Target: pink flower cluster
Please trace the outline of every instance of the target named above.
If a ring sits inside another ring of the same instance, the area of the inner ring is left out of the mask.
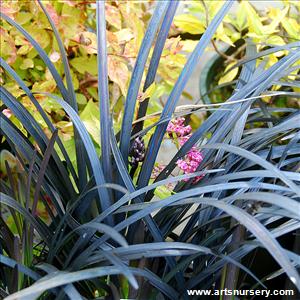
[[[184,159],[179,159],[176,163],[179,168],[186,174],[190,174],[195,172],[203,159],[202,154],[194,145],[188,152]],[[185,126],[184,124],[185,118],[181,117],[171,121],[168,125],[167,130],[168,134],[172,137],[174,132],[178,139],[179,145],[181,146],[190,138],[191,134],[191,125]],[[193,183],[197,183],[203,176],[198,176],[194,178]],[[184,180],[188,182],[188,179]]]
[[[179,168],[186,174],[190,174],[196,172],[197,169],[203,159],[203,157],[200,151],[198,151],[195,147],[191,147],[193,148],[186,154],[185,159],[179,159],[176,163]],[[193,179],[193,183],[196,183],[204,176],[200,175],[202,176],[198,176]],[[183,180],[186,181],[188,181],[188,179]]]
[[[171,137],[174,132],[177,136],[178,137],[182,137],[188,135],[191,131],[192,129],[190,125],[184,126],[184,124],[185,118],[181,117],[179,118],[177,118],[169,122],[167,129],[167,131]]]

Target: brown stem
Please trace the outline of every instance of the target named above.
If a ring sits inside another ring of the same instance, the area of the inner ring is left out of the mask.
[[[238,50],[234,52],[233,56],[236,57],[243,51],[244,51],[246,47],[246,43],[244,44],[240,47],[237,49]]]
[[[213,46],[213,47],[218,54],[224,58],[229,61],[235,61],[235,59],[230,56],[228,56],[224,53],[219,50],[216,45],[214,40],[212,39],[211,38],[211,42]]]
[[[79,84],[81,86],[83,86],[91,82],[96,82],[98,81],[97,77],[91,77],[93,76],[86,78],[80,81]]]
[[[235,59],[229,56],[228,56],[224,53],[219,50],[216,45],[213,39],[211,39],[211,42],[216,52],[221,56],[227,60],[231,61],[235,61]],[[207,7],[204,1],[202,0],[201,1],[201,2],[203,5],[205,10],[206,18],[206,25],[207,27],[209,22],[208,19],[209,21],[208,11]]]

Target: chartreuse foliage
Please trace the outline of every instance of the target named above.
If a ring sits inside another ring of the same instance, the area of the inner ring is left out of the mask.
[[[189,57],[177,80],[170,85],[170,93],[157,123],[136,122],[148,118],[147,109],[154,102],[149,92],[155,85],[157,75],[161,75],[160,62],[168,69],[165,45],[170,42],[167,38],[178,3],[174,1],[157,1],[143,39],[140,19],[136,17],[143,13],[143,5],[128,4],[128,11],[121,4],[118,11],[114,5],[99,1],[90,8],[96,8],[96,17],[88,22],[96,22],[97,34],[86,32],[80,39],[91,39],[77,47],[79,51],[86,51],[84,55],[70,58],[68,52],[70,46],[60,36],[69,34],[76,29],[68,16],[83,18],[80,8],[71,1],[55,2],[30,2],[27,12],[19,15],[19,7],[13,2],[8,2],[0,14],[4,32],[12,31],[20,43],[15,49],[25,53],[16,56],[17,65],[11,62],[14,52],[4,52],[1,67],[4,74],[12,79],[1,87],[1,134],[8,150],[1,152],[2,174],[1,182],[0,295],[8,299],[90,299],[106,297],[148,299],[187,299],[186,289],[207,288],[225,283],[227,287],[244,284],[244,279],[254,286],[268,287],[270,278],[284,276],[296,289],[300,290],[299,255],[281,244],[281,236],[293,237],[299,228],[300,210],[299,141],[300,113],[293,107],[270,108],[260,99],[266,95],[300,97],[291,89],[299,86],[299,42],[289,43],[273,65],[260,64],[261,59],[282,51],[282,46],[273,46],[263,52],[254,42],[247,41],[246,54],[234,93],[227,99],[198,127],[194,129],[190,137],[159,173],[155,180],[151,179],[168,123],[175,116],[194,112],[176,110],[177,103],[197,63],[231,7],[232,1],[208,8],[215,9],[200,40]],[[127,14],[126,22],[134,24],[130,42],[140,49],[127,86],[118,72],[112,80],[110,51],[113,46],[113,36],[124,38],[131,33],[123,27],[123,14]],[[95,98],[99,92],[99,107],[90,99],[81,111],[76,86],[76,67],[79,74],[84,75],[86,71],[94,76],[98,75],[98,88],[88,91]],[[276,263],[276,270],[259,279],[245,257],[260,248],[265,249]],[[195,173],[176,176],[176,162],[192,148],[202,152],[203,159]],[[112,85],[119,88],[126,100],[122,111],[123,121],[119,133],[114,125],[116,121],[112,108],[116,103],[111,93]],[[140,149],[145,146],[144,160],[134,169],[128,158],[137,135]],[[40,38],[49,32],[54,33],[55,55],[48,56],[46,41]],[[52,109],[63,116],[64,122],[71,124],[65,132],[49,114]],[[36,84],[27,79],[31,72],[44,72],[47,80]],[[70,146],[64,142],[64,134],[74,135],[75,151],[70,155]],[[33,12],[38,15],[44,27],[32,26]],[[161,200],[154,199],[155,189],[166,186],[167,194],[160,192]],[[274,85],[292,87],[279,93],[271,90]],[[105,25],[114,26],[118,31],[112,35]],[[140,90],[144,101],[136,105]],[[62,63],[57,64],[52,57],[60,57]],[[201,105],[191,109],[203,109]]]
[[[259,9],[248,1],[241,1],[236,4],[236,11],[225,16],[215,35],[214,40],[217,42],[223,42],[225,46],[235,48],[232,54],[228,56],[222,52],[224,47],[222,47],[218,44],[213,44],[214,48],[222,55],[225,61],[224,66],[220,66],[221,71],[215,80],[220,84],[229,83],[238,78],[240,68],[235,65],[244,54],[245,48],[245,43],[237,43],[250,37],[257,44],[257,48],[261,51],[275,45],[282,46],[290,43],[299,41],[300,31],[300,22],[299,17],[300,9],[300,5],[299,1],[287,0],[285,1],[278,1],[276,5],[262,6],[258,5]],[[222,3],[220,0],[218,3],[198,1],[192,1],[188,7],[188,11],[175,17],[174,23],[183,31],[193,34],[202,34],[207,26],[207,22],[210,22],[215,12]],[[267,66],[271,66],[280,60],[283,55],[287,55],[289,51],[283,50],[271,53],[267,57],[258,59],[257,64],[265,59]],[[276,90],[280,89],[281,85],[273,85],[272,90]],[[297,73],[296,70],[287,77],[293,80],[293,75]],[[299,92],[299,87],[291,87],[295,92]],[[270,97],[265,97],[264,100],[270,102]]]

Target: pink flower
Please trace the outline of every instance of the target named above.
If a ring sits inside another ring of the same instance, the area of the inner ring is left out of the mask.
[[[192,148],[187,154],[184,159],[179,159],[176,163],[179,168],[185,173],[183,174],[190,174],[196,172],[198,167],[202,161],[203,159],[202,153],[194,147],[192,147]],[[203,179],[203,175],[199,176],[198,176],[193,179],[193,183],[197,183],[202,177]],[[186,181],[188,181],[188,179],[183,180]]]
[[[185,118],[181,117],[182,118],[177,118],[169,122],[167,129],[167,131],[171,137],[174,132],[177,136],[178,137],[182,137],[188,135],[191,131],[192,129],[190,125],[184,126],[184,124]]]
[[[190,125],[184,126],[185,118],[183,117],[179,117],[169,122],[167,129],[168,134],[172,138],[174,137],[173,134],[176,134],[179,145],[183,146],[191,136],[191,131],[192,129]],[[190,174],[195,172],[203,159],[202,153],[194,146],[188,151],[184,159],[179,159],[176,163],[179,168],[186,174]],[[204,176],[202,175],[194,178],[193,183],[197,182]],[[183,180],[188,182],[188,179]]]
[[[177,166],[185,173],[183,174],[191,174],[195,172],[196,172],[197,168],[200,165],[197,162],[193,161],[182,161],[185,163],[179,162],[177,162]],[[193,181],[191,182],[196,183],[202,178],[203,178],[203,175],[198,176],[194,177]],[[185,183],[186,182],[190,179],[184,179]]]
[[[190,160],[195,161],[199,163],[203,160],[203,156],[202,156],[201,152],[200,152],[197,150],[196,149],[194,146],[188,153],[187,156]]]
[[[184,160],[180,159],[175,163],[179,166],[178,167],[184,171],[188,172],[189,166],[187,162]]]

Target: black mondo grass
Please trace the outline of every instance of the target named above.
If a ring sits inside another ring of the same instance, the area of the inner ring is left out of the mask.
[[[19,32],[35,50],[55,80],[59,95],[43,91],[34,91],[10,65],[1,57],[0,65],[5,76],[12,78],[24,92],[47,127],[47,135],[43,127],[19,100],[4,85],[0,87],[1,103],[1,143],[10,151],[3,152],[5,176],[1,174],[0,259],[0,296],[7,299],[188,299],[187,289],[234,288],[272,288],[272,281],[279,279],[296,292],[300,291],[299,254],[296,249],[300,226],[300,110],[293,107],[270,107],[262,98],[283,96],[298,99],[300,94],[288,88],[299,87],[300,42],[284,45],[285,54],[272,67],[266,67],[265,61],[269,54],[282,51],[284,46],[271,46],[261,51],[251,40],[246,40],[246,55],[240,62],[242,69],[233,94],[218,105],[205,105],[199,109],[210,110],[210,115],[190,134],[188,139],[160,170],[155,164],[171,119],[181,116],[176,109],[180,97],[197,63],[234,1],[226,1],[212,20],[188,59],[167,100],[157,122],[150,129],[144,121],[134,122],[147,116],[148,98],[139,104],[137,100],[139,91],[145,92],[154,83],[165,43],[178,5],[178,1],[157,1],[133,68],[124,105],[120,132],[115,132],[110,104],[106,26],[104,1],[96,1],[98,86],[100,121],[99,150],[80,117],[65,47],[44,2],[39,0],[34,5],[44,14],[55,37],[63,64],[63,77],[41,46],[21,25],[1,11],[1,22]],[[73,163],[57,129],[38,101],[40,95],[50,97],[67,115],[74,128],[76,159]],[[178,161],[189,156],[192,151],[201,153],[202,157],[194,172],[177,175]],[[273,264],[268,273],[258,273],[250,257],[261,253]],[[24,128],[20,128],[6,115],[7,108]],[[47,218],[37,213],[40,206],[44,208]],[[196,111],[194,107],[182,114],[191,115]]]

